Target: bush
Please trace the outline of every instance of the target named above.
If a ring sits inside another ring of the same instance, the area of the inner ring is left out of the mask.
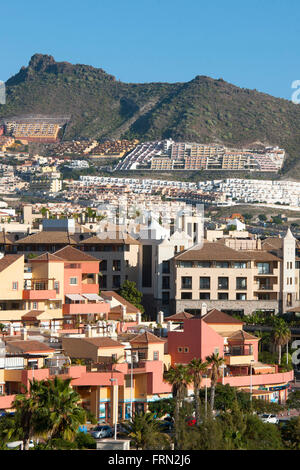
[[[82,432],[79,432],[76,437],[75,440],[78,449],[96,449],[96,442],[95,440],[90,434]]]

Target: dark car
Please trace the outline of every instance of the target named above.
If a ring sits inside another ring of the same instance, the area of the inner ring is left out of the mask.
[[[168,434],[172,434],[174,430],[174,423],[169,421],[165,421],[165,420],[159,423],[160,432],[166,433]]]

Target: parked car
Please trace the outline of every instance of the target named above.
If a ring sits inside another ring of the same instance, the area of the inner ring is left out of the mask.
[[[95,439],[99,439],[108,437],[112,437],[114,434],[114,432],[112,428],[108,425],[99,425],[97,426],[91,430],[91,436],[95,438]]]
[[[162,420],[159,424],[160,432],[166,433],[168,434],[172,434],[174,431],[174,424],[173,422]]]
[[[265,423],[279,424],[279,420],[275,415],[271,414],[264,414],[259,416],[261,420]]]

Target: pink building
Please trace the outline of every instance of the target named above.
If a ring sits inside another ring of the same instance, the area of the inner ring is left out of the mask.
[[[285,402],[289,386],[289,382],[293,380],[293,371],[285,372],[280,372],[277,365],[262,364],[258,359],[258,345],[259,339],[243,330],[243,322],[215,309],[205,314],[182,319],[176,329],[168,332],[168,352],[171,357],[172,364],[187,364],[194,358],[201,358],[204,362],[206,357],[214,353],[225,359],[225,364],[221,375],[220,382],[249,391],[254,395],[265,400],[279,402]]]

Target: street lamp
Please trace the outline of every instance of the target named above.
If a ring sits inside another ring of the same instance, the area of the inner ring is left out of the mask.
[[[254,361],[255,360],[251,360],[250,363],[250,402],[252,402],[252,364]]]
[[[207,379],[205,381],[205,417],[207,417],[207,381],[208,375],[203,375],[203,378]]]
[[[226,365],[224,364],[221,365],[222,371],[222,385],[224,385],[224,376]]]
[[[115,401],[115,415],[114,432],[114,440],[118,439],[117,438],[117,430],[118,412],[118,391],[116,387],[116,393],[114,393],[114,388],[113,390],[113,394]],[[115,386],[118,387],[118,383],[117,379],[113,378],[110,379],[111,383],[112,381],[112,386],[114,381],[115,382]]]

